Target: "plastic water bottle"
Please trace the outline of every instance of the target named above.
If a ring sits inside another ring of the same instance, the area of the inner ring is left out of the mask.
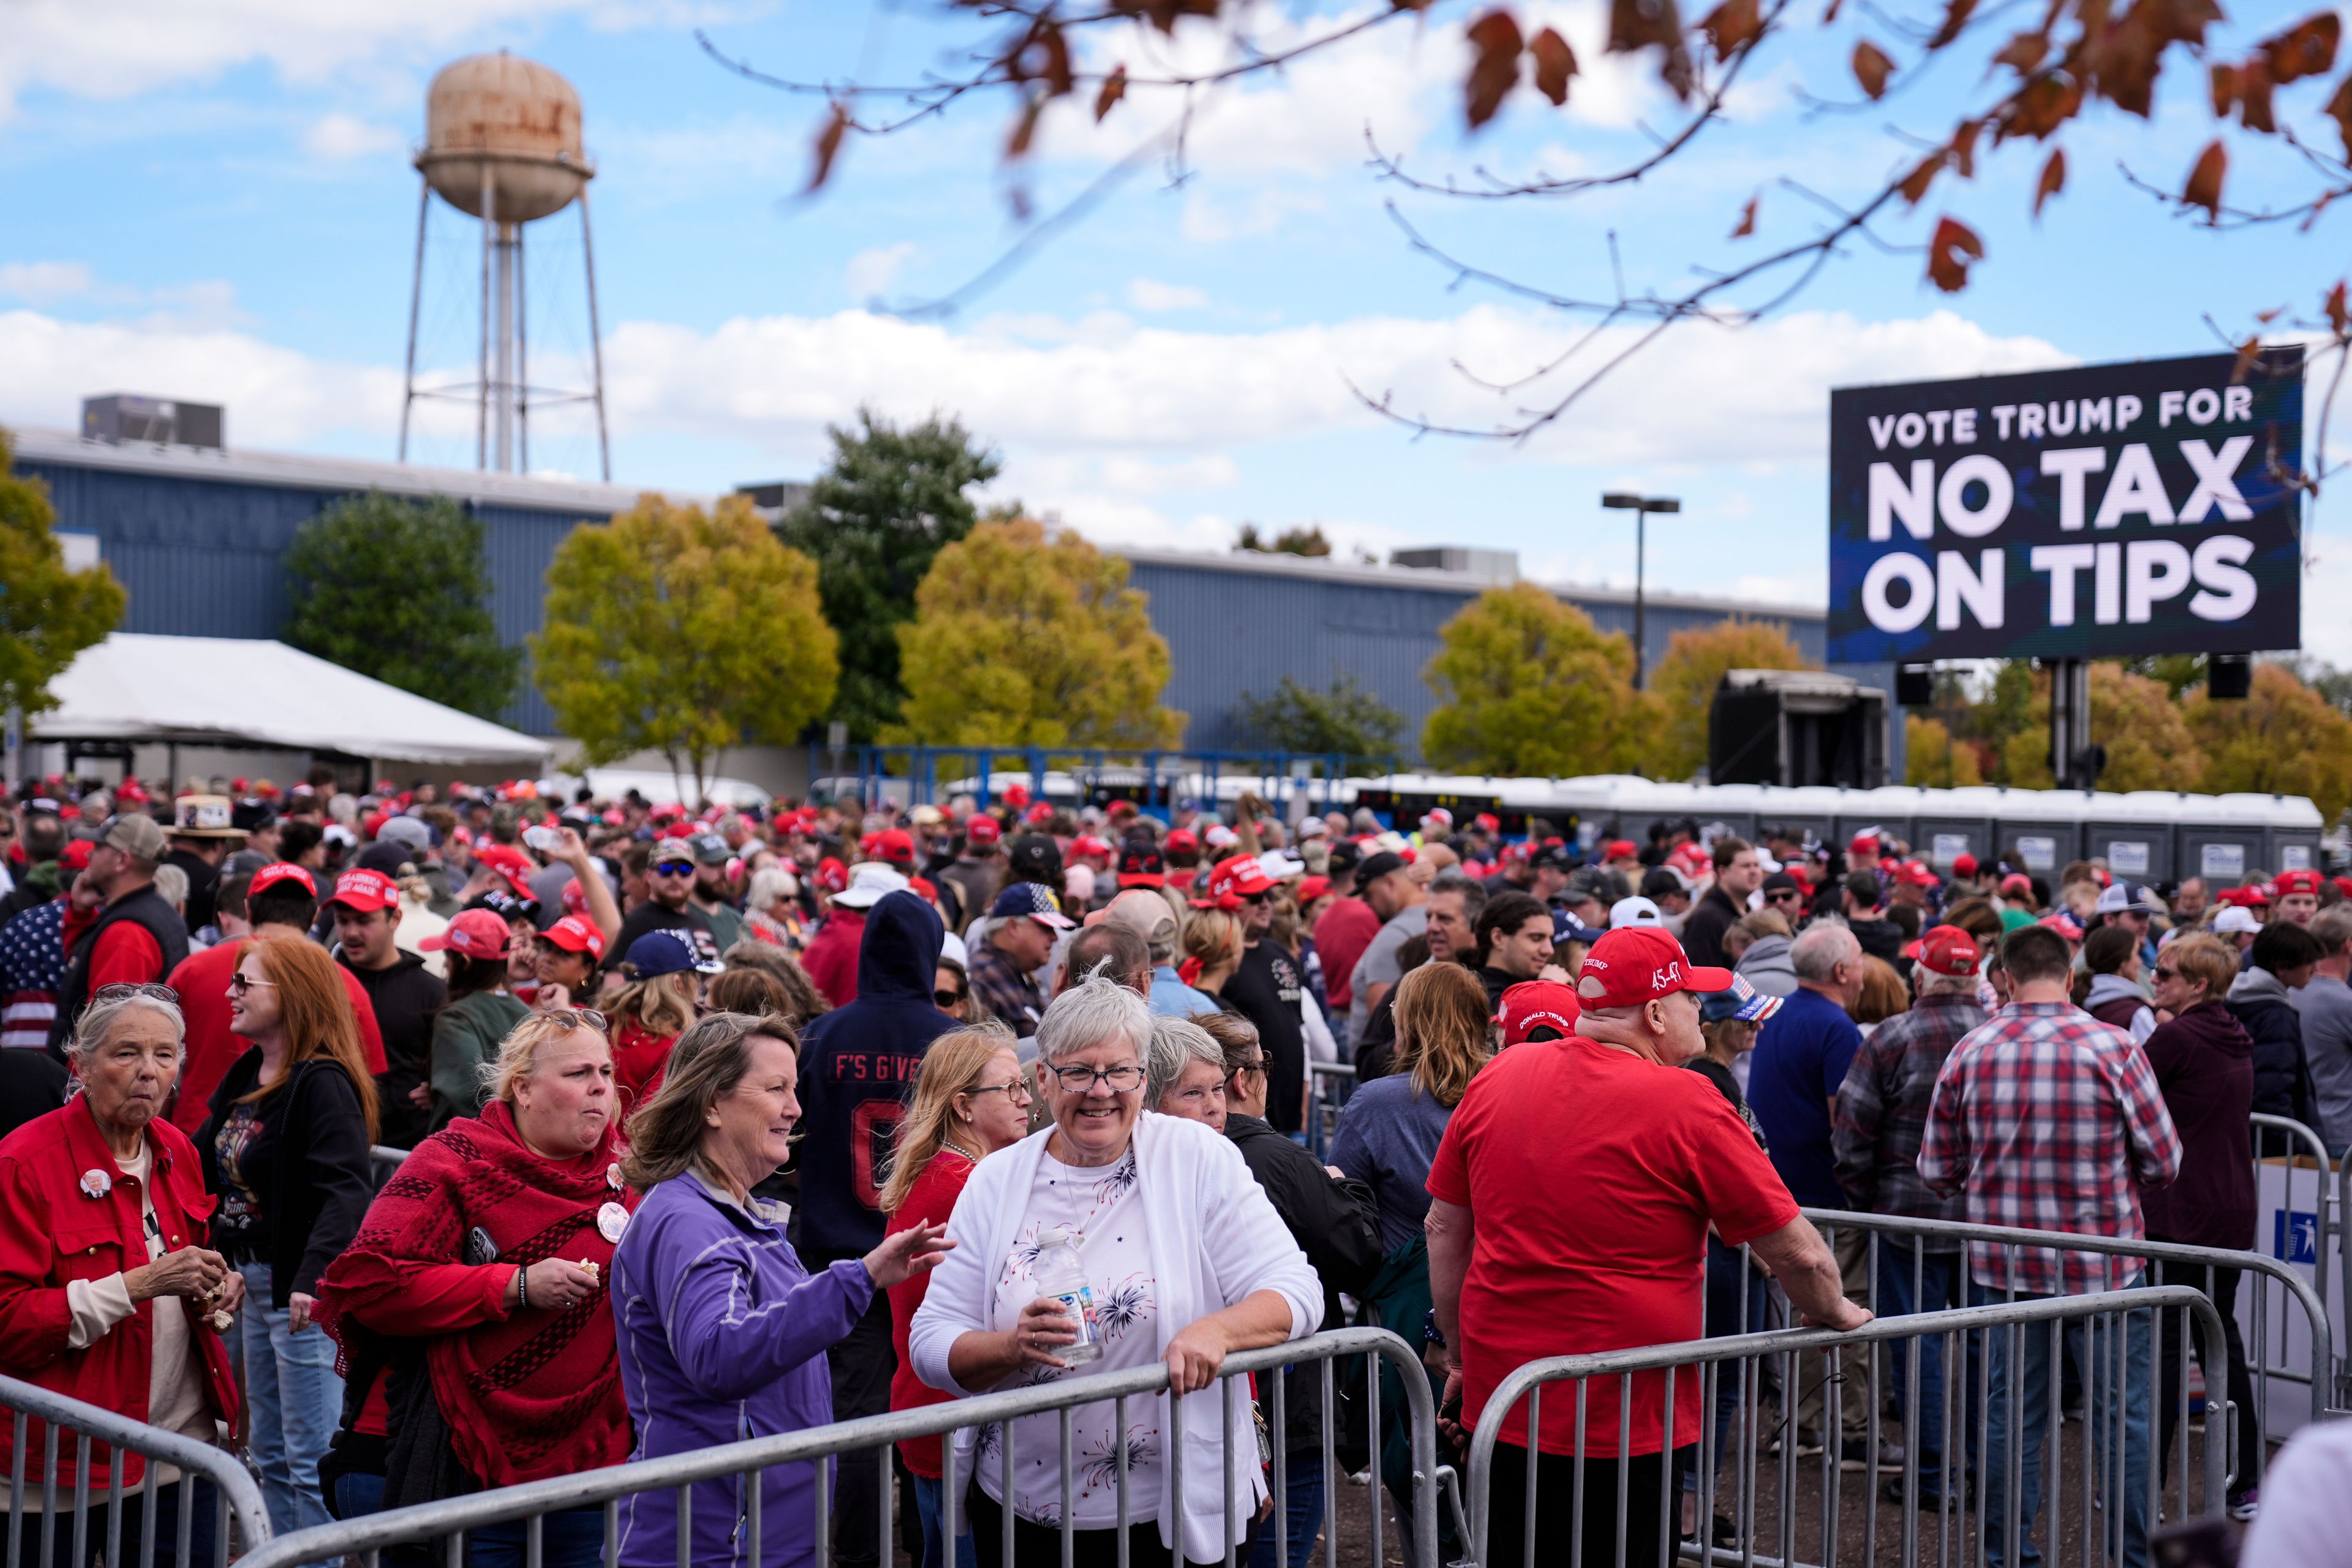
[[[1078,1335],[1076,1341],[1055,1351],[1058,1358],[1074,1366],[1092,1362],[1102,1356],[1102,1345],[1095,1307],[1075,1240],[1068,1231],[1056,1228],[1040,1233],[1034,1274],[1042,1297],[1058,1301]]]

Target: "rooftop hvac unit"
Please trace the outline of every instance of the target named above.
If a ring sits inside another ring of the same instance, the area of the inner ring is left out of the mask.
[[[220,449],[224,445],[225,411],[223,406],[131,395],[110,395],[85,399],[82,405],[81,436],[111,442],[139,442]]]
[[[1887,783],[1887,714],[1885,692],[1845,677],[1813,671],[1737,669],[1727,672],[1717,690],[1710,713],[1708,780],[1715,784],[1747,784],[1798,787],[1821,785],[1874,789]]]

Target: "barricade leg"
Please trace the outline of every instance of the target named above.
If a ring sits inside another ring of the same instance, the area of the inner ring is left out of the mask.
[[[1654,1453],[1627,1460],[1539,1453],[1534,1458],[1532,1495],[1528,1490],[1529,1458],[1524,1447],[1499,1443],[1495,1450],[1486,1562],[1496,1568],[1520,1568],[1529,1561],[1545,1568],[1645,1568],[1671,1559],[1658,1524],[1669,1488],[1669,1476],[1696,1458],[1689,1445],[1670,1457]],[[1526,1521],[1531,1512],[1535,1522],[1531,1555]]]
[[[2215,1267],[2158,1263],[2154,1269],[2157,1283],[2187,1285],[2202,1289],[2214,1303],[2221,1320],[2223,1344],[2209,1345],[2201,1327],[2192,1331],[2196,1354],[2205,1376],[2208,1441],[2219,1441],[2222,1431],[2220,1413],[2225,1397],[2240,1410],[2237,1450],[2230,1458],[2235,1473],[2229,1489],[2231,1502],[2255,1491],[2263,1467],[2263,1437],[2250,1414],[2254,1410],[2253,1385],[2234,1310],[2241,1271]],[[2158,1362],[2160,1462],[2168,1479],[2180,1402],[2175,1384],[2179,1349],[2187,1325],[2185,1313],[2167,1313],[2163,1318]]]

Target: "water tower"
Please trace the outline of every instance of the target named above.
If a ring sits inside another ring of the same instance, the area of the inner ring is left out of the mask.
[[[530,467],[529,418],[532,405],[593,404],[604,477],[610,475],[587,190],[595,170],[583,150],[581,105],[574,88],[553,69],[502,52],[463,58],[442,69],[428,87],[425,143],[414,161],[423,178],[398,455],[405,462],[410,411],[418,398],[453,400],[475,405],[478,468],[513,471]],[[587,393],[535,388],[529,382],[524,309],[524,227],[576,204],[580,214],[593,385]],[[472,381],[423,389],[415,382],[416,347],[428,219],[433,195],[481,223],[480,336],[478,374]]]

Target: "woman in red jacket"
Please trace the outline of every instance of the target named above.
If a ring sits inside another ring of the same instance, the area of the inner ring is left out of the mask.
[[[242,1300],[243,1281],[206,1243],[213,1206],[193,1144],[160,1113],[169,1102],[184,1059],[184,1023],[172,992],[159,985],[101,987],[79,1021],[68,1058],[82,1090],[63,1108],[26,1124],[0,1142],[0,1373],[210,1444],[237,1415],[235,1376],[217,1331]],[[26,1454],[14,1455],[10,1426],[0,1422],[0,1478],[25,1463],[27,1495],[5,1509],[27,1541],[20,1554],[33,1562],[39,1549],[41,1458],[50,1436],[36,1419],[26,1426]],[[194,1488],[188,1568],[210,1568],[218,1498],[208,1481]],[[154,1539],[158,1563],[176,1562],[181,1487],[158,1485]],[[105,1500],[114,1453],[93,1444],[89,1459],[92,1542],[106,1539]],[[61,1501],[77,1487],[77,1439],[59,1435],[56,1489]],[[126,1497],[121,1540],[139,1540],[142,1497]],[[125,1490],[142,1480],[142,1459],[120,1455]],[[59,1563],[68,1554],[71,1532],[61,1520],[55,1540]]]
[[[348,1378],[343,1426],[321,1477],[341,1518],[622,1463],[632,1442],[604,1274],[639,1195],[623,1185],[613,1058],[602,1014],[581,1009],[534,1012],[506,1037],[491,1068],[490,1097],[478,1118],[460,1118],[422,1142],[374,1202],[351,1247],[325,1273],[317,1317],[341,1346]],[[545,1568],[592,1568],[603,1556],[603,1510],[592,1507],[546,1516],[541,1561]],[[525,1560],[525,1525],[520,1521],[468,1532],[471,1568],[518,1568]]]
[[[889,1215],[886,1235],[927,1223],[944,1224],[977,1161],[1026,1136],[1030,1096],[1017,1055],[1017,1041],[1006,1026],[992,1022],[941,1034],[927,1048],[915,1084],[911,1107],[899,1125],[891,1176],[879,1195],[880,1207]],[[899,1451],[914,1482],[923,1533],[923,1552],[917,1568],[947,1568],[942,1539],[942,1459],[940,1437],[902,1441]],[[914,1373],[908,1353],[908,1327],[924,1297],[929,1272],[923,1269],[888,1290],[897,1366],[890,1391],[893,1411],[947,1402],[951,1396],[924,1385]],[[957,1551],[958,1568],[971,1568],[975,1556],[965,1515],[966,1529]]]

